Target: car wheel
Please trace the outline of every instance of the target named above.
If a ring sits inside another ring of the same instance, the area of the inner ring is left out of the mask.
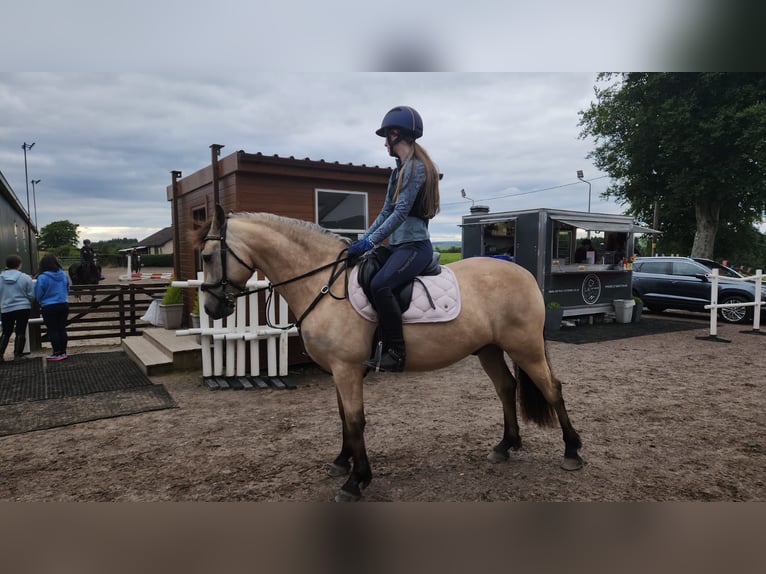
[[[728,323],[744,323],[749,322],[750,318],[749,307],[726,307],[719,310],[720,316],[722,320]],[[741,296],[734,295],[730,295],[725,297],[720,303],[727,304],[742,303],[747,302],[747,299]]]

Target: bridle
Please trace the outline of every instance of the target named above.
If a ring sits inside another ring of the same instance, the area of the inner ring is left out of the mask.
[[[344,299],[348,296],[338,297],[329,291],[335,282],[348,268],[348,260],[352,258],[344,255],[348,248],[343,249],[333,261],[303,274],[278,283],[269,282],[267,286],[253,289],[249,289],[244,285],[239,285],[229,279],[227,273],[227,258],[229,254],[252,275],[256,269],[253,265],[248,264],[235,252],[229,248],[226,239],[227,221],[223,222],[218,235],[206,235],[202,241],[220,241],[221,279],[216,283],[202,283],[199,289],[210,294],[229,307],[233,307],[237,298],[245,296],[265,290],[269,291],[266,303],[267,310],[272,303],[273,290],[277,287],[310,277],[325,269],[332,268],[328,282],[322,287],[316,297],[299,318],[296,322],[283,327],[272,325],[267,311],[266,315],[268,327],[287,330],[295,326],[299,329],[303,320],[316,306],[323,297],[328,294],[338,301]],[[347,276],[345,293],[347,294]]]
[[[227,261],[229,253],[234,257],[236,261],[247,269],[251,275],[255,272],[255,268],[247,263],[232,250],[230,250],[226,241],[226,236],[227,222],[223,222],[218,235],[207,235],[203,238],[203,242],[210,241],[220,241],[221,279],[216,283],[202,283],[199,288],[204,292],[208,292],[216,298],[229,306],[233,306],[237,298],[249,294],[245,285],[240,286],[229,280],[227,273]],[[233,292],[227,288],[231,285],[237,290]]]

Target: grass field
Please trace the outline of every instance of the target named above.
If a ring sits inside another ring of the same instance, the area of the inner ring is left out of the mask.
[[[442,265],[451,263],[455,261],[460,260],[462,257],[461,253],[443,253],[443,251],[440,255],[440,259],[439,261]]]

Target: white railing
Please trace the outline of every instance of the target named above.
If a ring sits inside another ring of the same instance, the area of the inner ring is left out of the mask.
[[[166,272],[144,273],[136,272],[138,273],[122,274],[117,278],[121,281],[137,281],[150,279],[153,280],[164,280],[172,278],[172,272]]]
[[[259,293],[253,293],[239,299],[232,315],[219,320],[211,320],[200,304],[200,328],[177,330],[176,336],[200,335],[203,377],[218,376],[236,377],[259,376],[261,367],[260,341],[266,340],[267,372],[268,377],[288,376],[288,337],[299,334],[296,327],[280,328],[289,325],[287,303],[274,292],[271,304],[265,307],[269,322],[274,328],[260,322]],[[201,295],[200,287],[203,282],[203,274],[198,272],[198,280],[174,281],[170,285],[185,288],[198,288],[197,297]],[[256,272],[246,284],[246,288],[253,289],[268,286],[269,281],[265,278],[259,280]],[[246,360],[248,353],[250,358],[250,371],[246,370]],[[264,299],[267,292],[261,290]],[[279,310],[278,318],[276,314],[277,306]]]
[[[763,277],[761,269],[757,269],[755,275],[748,277],[738,278],[726,277],[726,281],[747,281],[755,278],[755,296],[753,302],[743,302],[720,304],[718,302],[719,270],[714,268],[711,274],[707,276],[711,278],[711,293],[710,304],[705,305],[705,309],[710,309],[710,331],[709,338],[717,338],[717,323],[718,309],[723,308],[746,307],[754,307],[753,316],[753,332],[760,333],[760,320],[762,301],[762,283]]]

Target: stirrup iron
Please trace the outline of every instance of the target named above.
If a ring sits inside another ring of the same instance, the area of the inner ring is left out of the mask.
[[[364,364],[368,366],[373,368],[375,372],[380,372],[380,363],[382,358],[383,350],[383,344],[382,340],[379,340],[376,346],[374,354],[370,360],[364,362]]]

